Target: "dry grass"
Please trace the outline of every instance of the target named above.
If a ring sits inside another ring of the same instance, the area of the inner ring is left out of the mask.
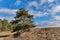
[[[0,36],[5,35],[11,35],[11,32],[9,31],[2,31],[4,32],[0,32]]]

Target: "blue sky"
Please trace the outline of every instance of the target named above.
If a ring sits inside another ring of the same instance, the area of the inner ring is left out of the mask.
[[[16,11],[20,9],[20,8],[24,8],[29,11],[28,12],[28,13],[34,15],[34,22],[36,25],[40,25],[37,27],[52,27],[56,26],[54,27],[60,26],[59,23],[60,25],[60,0],[0,0],[0,19],[4,19],[5,18],[10,21],[15,19],[14,18],[14,17],[16,13]]]

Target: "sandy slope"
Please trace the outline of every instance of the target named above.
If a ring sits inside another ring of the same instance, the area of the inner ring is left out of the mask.
[[[18,36],[20,37],[14,38],[9,37],[1,38],[0,39],[1,40],[60,40],[60,28],[56,27],[57,28],[42,28],[44,29],[36,28],[31,28],[31,29],[29,32],[25,32],[20,35]]]

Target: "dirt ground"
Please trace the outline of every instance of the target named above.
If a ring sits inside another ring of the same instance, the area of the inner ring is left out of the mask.
[[[60,27],[55,27],[57,28],[41,28],[43,29],[39,28],[31,28],[29,32],[25,32],[18,36],[19,37],[14,38],[12,37],[13,35],[11,33],[7,32],[5,33],[10,35],[11,36],[4,37],[0,37],[0,40],[60,40]],[[5,34],[3,31],[1,34],[0,32],[0,35]]]

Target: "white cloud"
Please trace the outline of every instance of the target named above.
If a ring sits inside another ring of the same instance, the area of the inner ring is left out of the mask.
[[[4,13],[11,14],[15,14],[17,10],[18,9],[10,9],[4,8],[0,8],[0,13]]]
[[[44,12],[44,13],[40,11],[29,10],[28,13],[35,16],[34,17],[34,18],[39,17],[46,16],[50,14],[46,12]]]
[[[45,3],[47,1],[45,0],[41,0],[41,3]]]
[[[41,4],[46,3],[46,2],[51,3],[55,1],[56,0],[41,0]]]
[[[57,12],[60,12],[60,5],[56,5],[56,6],[52,8],[51,13],[54,15],[56,15]]]
[[[16,0],[16,2],[14,3],[17,7],[18,6],[21,4],[21,0]]]
[[[60,16],[53,16],[55,20],[60,21]]]
[[[56,0],[48,0],[49,3],[54,1]]]
[[[45,12],[37,11],[36,10],[41,9],[40,8],[42,4],[43,3],[47,1],[45,0],[41,0],[41,3],[39,3],[36,1],[32,1],[28,3],[28,7],[26,7],[28,11],[29,9],[29,13],[35,16],[34,17],[34,18],[37,17],[47,16],[49,13]],[[35,10],[34,11],[31,7],[33,6],[37,9]],[[45,10],[47,9],[42,9]],[[41,5],[40,6],[40,4],[41,4]]]
[[[4,8],[0,8],[0,13],[6,13],[7,15],[10,14],[15,15],[17,10],[18,9],[10,9]],[[14,20],[14,16],[6,17],[8,16],[0,16],[0,19],[4,19],[4,18],[10,21],[13,20]]]
[[[54,15],[56,16],[53,15],[51,20],[43,22],[41,22],[38,24],[36,24],[40,26],[37,26],[41,28],[45,28],[56,27],[60,27],[60,16]]]
[[[37,6],[39,4],[35,1],[33,1],[29,3],[29,6]]]
[[[50,21],[42,22],[39,23],[40,28],[45,28],[56,27],[60,27],[60,16],[56,15],[58,11],[59,13],[60,11],[60,5],[57,5],[53,7],[50,11],[51,15],[52,15],[52,19]]]
[[[55,20],[51,20],[46,22],[41,22],[37,25],[40,25],[37,27],[44,28],[56,27],[60,27],[60,21],[53,19]]]
[[[37,26],[41,28],[45,28],[56,27],[60,27],[60,16],[56,15],[58,11],[59,13],[60,11],[60,5],[56,5],[51,9],[49,11],[52,16],[52,19],[48,21],[42,22],[39,23],[39,22],[36,24],[40,26]],[[39,17],[44,16],[50,14],[48,13],[43,13],[42,16],[40,11],[40,14],[35,14],[37,15],[35,16],[41,16]],[[36,12],[38,13],[38,11]]]
[[[32,7],[33,5],[37,10],[39,7],[39,3],[37,1],[33,1],[28,3],[28,8]]]
[[[44,13],[38,12],[36,14],[32,14],[36,17],[48,16],[47,15],[49,14],[46,12]]]

